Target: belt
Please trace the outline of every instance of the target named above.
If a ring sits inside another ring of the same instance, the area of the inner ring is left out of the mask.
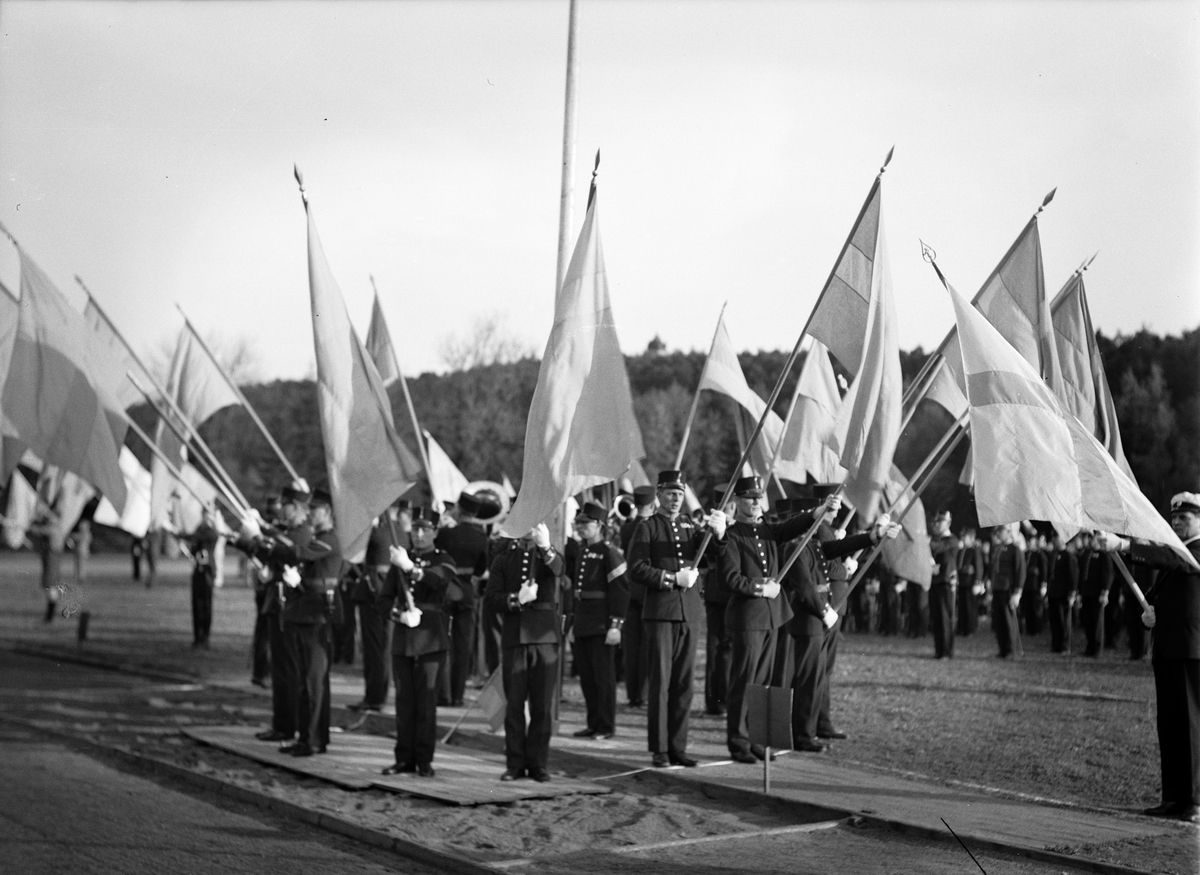
[[[472,576],[474,573],[474,566],[470,567],[456,567],[456,573],[461,576]]]
[[[556,609],[556,605],[544,603],[532,603],[525,606],[528,610],[541,611],[553,611]]]
[[[825,593],[829,592],[831,588],[829,584],[821,584],[816,587],[816,591],[819,593]]]
[[[608,594],[604,592],[592,590],[590,591],[577,591],[575,594],[577,598],[584,600],[604,600],[608,598]]]
[[[340,579],[336,577],[326,577],[321,579],[324,584],[325,584],[326,588],[335,587],[338,585]]]
[[[415,607],[423,612],[436,612],[440,613],[442,609],[442,605],[415,603]]]

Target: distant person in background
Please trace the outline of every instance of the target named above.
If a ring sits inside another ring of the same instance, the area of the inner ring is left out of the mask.
[[[162,535],[160,530],[152,530],[146,533],[144,559],[146,567],[146,588],[151,588],[156,576],[156,563],[161,544]]]
[[[957,603],[957,633],[961,636],[970,636],[978,627],[979,605],[985,593],[983,551],[977,540],[975,528],[968,528],[963,530],[961,537],[961,547],[959,555]]]
[[[214,588],[223,588],[225,577],[224,570],[226,547],[227,542],[224,534],[218,533],[218,537],[213,550],[214,580]]]
[[[208,648],[212,622],[212,605],[215,575],[215,547],[219,538],[218,521],[215,509],[209,506],[205,511],[202,523],[186,541],[187,550],[193,562],[191,581],[191,597],[194,637],[192,648]]]
[[[82,584],[87,581],[92,537],[91,524],[89,520],[83,519],[78,524],[74,533],[74,553],[75,575],[77,583]]]
[[[995,543],[991,551],[992,609],[993,628],[999,648],[998,657],[1005,658],[1022,655],[1022,649],[1017,614],[1017,610],[1025,584],[1026,570],[1026,558],[1022,543],[1018,543],[1019,533],[1018,523],[998,526],[993,533]]]
[[[41,559],[41,583],[47,602],[43,622],[48,623],[53,621],[62,592],[61,581],[61,562],[65,540],[61,527],[57,521],[46,516],[38,517],[28,532],[36,537]]]
[[[1107,603],[1114,576],[1114,566],[1111,557],[1088,540],[1084,543],[1088,550],[1081,560],[1080,571],[1080,596],[1081,604],[1080,619],[1086,638],[1085,656],[1098,657],[1102,646],[1104,630],[1104,608]]]
[[[935,659],[953,658],[955,594],[958,589],[959,554],[962,548],[960,541],[951,532],[951,513],[944,509],[935,516],[930,548],[933,562],[932,582],[930,589],[930,612],[935,648]]]
[[[1054,550],[1050,575],[1047,584],[1048,619],[1051,636],[1051,653],[1069,654],[1071,633],[1070,611],[1078,590],[1079,576],[1079,562],[1077,554],[1079,539],[1075,538],[1065,544],[1060,535],[1055,534],[1053,541]]]
[[[130,547],[130,553],[132,565],[132,579],[135,581],[141,581],[141,570],[142,560],[146,551],[146,538],[135,536],[131,538]]]

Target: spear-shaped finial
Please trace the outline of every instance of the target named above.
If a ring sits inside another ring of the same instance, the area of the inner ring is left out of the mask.
[[[1041,205],[1036,212],[1035,216],[1041,213],[1044,209],[1053,199],[1057,190],[1055,186],[1045,197]]]
[[[20,245],[15,238],[4,225],[0,222],[0,233],[4,234],[16,248],[20,249]]]
[[[1081,273],[1087,270],[1091,263],[1094,261],[1098,254],[1098,250],[1080,266],[1079,271]]]
[[[894,153],[895,146],[893,145],[889,150],[879,171],[880,176],[884,173],[892,158]]]
[[[308,204],[307,196],[301,171],[299,170],[298,165],[294,164],[294,175],[297,181],[304,206],[307,208]]]
[[[922,240],[918,239],[922,250],[922,259],[932,266],[944,287],[948,288],[947,282],[936,262],[936,251]]]
[[[592,206],[596,191],[598,169],[600,161],[600,149],[597,150],[592,175],[588,199],[588,209]]]

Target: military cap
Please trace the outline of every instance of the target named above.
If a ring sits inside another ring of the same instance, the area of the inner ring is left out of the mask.
[[[761,478],[755,474],[750,476],[742,477],[735,482],[734,491],[735,496],[739,498],[762,498],[765,494]]]
[[[470,493],[464,491],[458,496],[457,505],[461,513],[464,517],[477,518],[482,508],[482,503],[478,497]]]
[[[575,521],[588,520],[603,523],[607,520],[607,512],[603,506],[594,502],[585,502],[575,517]]]
[[[825,500],[817,495],[817,484],[799,484],[796,488],[796,493],[792,499],[791,509],[793,513],[799,513],[815,509]]]
[[[654,502],[655,498],[655,489],[650,486],[637,486],[633,492],[633,501],[636,507],[643,507],[648,506]]]
[[[409,512],[412,510],[412,504],[410,500],[404,499],[398,499],[392,504],[398,511]]]
[[[841,487],[841,484],[833,483],[818,483],[811,485],[812,496],[821,501],[838,491]]]
[[[774,513],[781,517],[788,515],[794,512],[792,499],[788,498],[780,498],[775,501],[773,508]]]
[[[316,487],[313,491],[309,502],[314,505],[321,505],[332,506],[332,496],[326,487]]]
[[[308,504],[311,499],[310,493],[303,489],[294,485],[287,485],[282,488],[280,494],[281,503],[296,503],[304,505]]]
[[[951,512],[947,509],[942,509],[936,513],[934,517],[935,521],[944,519],[948,521],[952,519]]]
[[[658,489],[673,488],[683,490],[686,484],[686,478],[683,471],[670,469],[658,472],[657,485]]]
[[[412,509],[412,523],[413,527],[422,526],[436,528],[438,524],[440,517],[437,511],[421,506],[417,506]]]
[[[1191,513],[1200,514],[1200,494],[1192,492],[1181,492],[1172,497],[1171,502],[1171,513]]]

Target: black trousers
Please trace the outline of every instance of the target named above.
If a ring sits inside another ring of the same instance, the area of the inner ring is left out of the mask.
[[[439,651],[418,656],[392,655],[391,665],[396,687],[396,730],[395,763],[401,767],[431,764],[433,759],[437,738],[437,720],[436,709],[438,673],[445,661],[446,651]]]
[[[929,592],[929,610],[935,648],[935,658],[953,657],[954,641],[954,588],[946,583],[933,583]]]
[[[351,610],[344,610],[342,622],[335,624],[331,627],[331,635],[332,643],[331,658],[334,663],[353,664],[356,650],[356,627],[355,612]]]
[[[1125,626],[1128,633],[1130,653],[1130,659],[1141,659],[1146,653],[1146,641],[1145,628],[1142,624],[1140,604],[1139,606],[1131,596],[1127,600],[1125,614]]]
[[[484,602],[481,607],[480,614],[481,635],[483,644],[482,650],[487,674],[489,678],[501,665],[503,615]]]
[[[689,623],[682,621],[645,620],[648,681],[648,749],[653,753],[686,754],[689,726],[689,714],[693,696],[695,640],[695,632]]]
[[[299,734],[299,741],[314,747],[329,745],[331,635],[328,623],[305,624],[287,623],[284,628],[295,661],[293,683],[296,690],[296,724]]]
[[[476,607],[474,602],[458,602],[447,607],[446,612],[450,619],[451,650],[448,655],[448,668],[442,668],[443,676],[447,678],[445,685],[440,686],[441,693],[447,694],[449,700],[453,703],[462,703],[466,684],[473,670],[475,629],[476,625]],[[472,585],[468,582],[462,586]]]
[[[1080,622],[1086,637],[1086,645],[1085,656],[1097,656],[1101,650],[1104,628],[1103,609],[1097,597],[1090,597],[1084,596],[1081,601]]]
[[[575,661],[586,706],[587,728],[597,732],[612,733],[615,728],[616,702],[615,647],[604,644],[605,635],[576,638],[574,646]]]
[[[838,644],[841,637],[841,617],[833,627],[825,633],[822,645],[823,652],[822,657],[823,675],[818,706],[818,735],[831,731],[835,728],[831,718],[831,681],[836,661]],[[781,634],[780,638],[786,638],[790,639],[791,635]]]
[[[1022,655],[1022,650],[1018,620],[1016,609],[1010,606],[1010,593],[1006,591],[997,591],[993,593],[992,614],[993,629],[997,640],[1000,656]]]
[[[507,702],[505,721],[505,751],[507,769],[546,769],[552,730],[554,698],[557,692],[559,644],[537,644],[502,648],[502,662],[504,689]],[[525,717],[525,704],[528,700],[530,716],[527,726]]]
[[[278,613],[265,616],[268,624],[268,636],[270,655],[270,668],[272,691],[273,730],[290,737],[297,731],[296,716],[296,705],[297,693],[294,685],[295,663],[293,653],[289,646]]]
[[[1051,639],[1051,653],[1069,653],[1071,636],[1070,605],[1067,597],[1049,597],[1047,608],[1047,617]]]
[[[1160,749],[1163,802],[1200,805],[1200,660],[1192,659],[1173,660],[1154,660],[1153,665],[1156,691],[1158,736]]]
[[[1043,606],[1042,597],[1037,586],[1031,586],[1023,591],[1020,608],[1026,632],[1031,635],[1039,635],[1043,626]]]
[[[794,643],[791,635],[781,630],[776,639],[774,662],[770,684],[772,686],[790,688],[795,672]]]
[[[643,602],[635,602],[631,598],[622,630],[623,665],[627,700],[632,706],[645,704],[647,692],[647,653],[645,641],[645,629],[642,618]]]
[[[957,600],[957,634],[961,636],[969,636],[976,631],[978,623],[978,603],[971,584],[963,584],[958,587]]]
[[[750,748],[746,694],[749,684],[769,685],[775,662],[775,646],[778,630],[735,630],[730,633],[732,644],[727,720],[727,744],[731,753],[748,753]]]
[[[257,681],[266,681],[270,674],[270,645],[269,640],[271,619],[260,612],[265,596],[265,592],[255,591],[255,622],[252,640],[252,678]]]
[[[825,674],[824,660],[825,654],[823,647],[825,635],[792,636],[794,657],[794,674],[791,686],[793,691],[792,716],[792,730],[795,741],[804,738],[811,739],[817,737]]]
[[[900,631],[900,606],[902,594],[896,592],[894,583],[882,580],[879,594],[880,602],[879,625],[879,634],[884,635],[898,635]]]
[[[364,702],[371,707],[381,707],[385,704],[391,679],[393,661],[390,656],[392,633],[392,622],[385,611],[376,607],[373,603],[360,603],[358,609],[362,641],[364,688]]]
[[[211,566],[199,565],[193,569],[191,580],[191,599],[194,639],[194,644],[203,644],[208,642],[212,623],[212,608],[215,573]]]
[[[725,626],[725,605],[717,602],[706,602],[706,656],[705,679],[705,707],[708,714],[719,714],[727,708],[731,671],[731,663],[733,643]]]
[[[908,637],[924,637],[928,632],[929,601],[929,593],[917,583],[910,581],[904,594],[908,610],[907,633]]]

